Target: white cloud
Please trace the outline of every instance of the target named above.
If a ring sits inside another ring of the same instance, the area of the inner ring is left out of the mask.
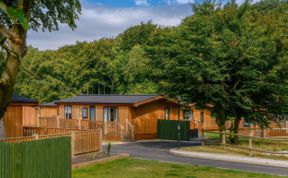
[[[192,0],[176,0],[177,3],[182,4],[194,3],[196,1]]]
[[[149,5],[148,0],[134,0],[136,5],[139,6],[148,6]]]
[[[77,23],[78,28],[73,31],[65,25],[61,25],[59,31],[53,32],[40,32],[29,31],[28,36],[28,44],[30,44],[34,47],[41,49],[56,49],[66,44],[73,44],[77,41],[91,41],[105,37],[114,37],[120,33],[124,31],[129,27],[137,24],[151,20],[155,23],[161,25],[170,26],[174,26],[179,24],[184,17],[191,15],[192,11],[190,5],[180,5],[178,6],[162,6],[156,7],[120,8],[111,8],[100,6],[84,6],[79,20]]]

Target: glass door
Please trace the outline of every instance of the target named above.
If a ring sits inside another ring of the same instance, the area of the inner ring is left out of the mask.
[[[91,121],[95,121],[96,119],[96,117],[95,106],[90,106],[90,119]]]

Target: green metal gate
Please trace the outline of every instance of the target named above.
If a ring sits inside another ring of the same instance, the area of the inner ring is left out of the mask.
[[[180,121],[174,120],[158,120],[157,127],[158,127],[157,132],[158,138],[168,140],[177,140],[178,138],[178,122]],[[181,120],[180,123],[180,140],[185,141],[189,141],[190,139],[190,121],[185,121]]]

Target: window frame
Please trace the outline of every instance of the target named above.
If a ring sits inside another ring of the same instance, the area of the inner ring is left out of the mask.
[[[96,121],[97,117],[96,110],[96,106],[89,106],[89,120],[92,121]],[[94,108],[94,117],[92,118],[91,112],[92,114],[91,109],[92,108]]]
[[[82,119],[88,119],[89,118],[88,107],[82,107]],[[84,112],[85,109],[86,112]],[[86,115],[83,114],[86,113]]]
[[[104,122],[112,122],[116,121],[116,123],[119,119],[118,118],[118,107],[116,106],[104,106],[103,109],[103,118]],[[113,119],[112,121],[111,112],[113,115]]]
[[[64,119],[72,119],[72,112],[73,114],[72,109],[73,111],[72,105],[64,105]]]

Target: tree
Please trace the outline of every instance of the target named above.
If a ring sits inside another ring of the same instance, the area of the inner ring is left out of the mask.
[[[26,41],[27,37],[27,31],[29,27],[33,30],[37,31],[39,29],[52,31],[57,30],[59,23],[64,23],[73,29],[76,28],[75,18],[77,19],[81,9],[79,0],[62,0],[64,1],[51,0],[47,1],[43,0],[0,0],[0,41],[1,51],[4,56],[4,64],[2,67],[0,82],[0,120],[1,122],[13,94],[13,90],[17,74],[21,65],[22,58],[26,55],[27,51]],[[26,68],[23,65],[22,68]]]
[[[200,5],[194,5],[194,15],[186,18],[179,27],[177,33],[167,37],[174,42],[160,48],[160,51],[166,59],[162,81],[162,90],[170,95],[174,97],[180,95],[189,102],[196,101],[202,108],[206,102],[214,105],[213,111],[216,116],[220,132],[225,130],[225,122],[233,116],[235,119],[233,132],[238,134],[239,122],[241,118],[245,118],[259,122],[264,125],[267,125],[268,121],[267,113],[280,113],[284,114],[285,110],[275,110],[275,108],[287,108],[287,79],[288,74],[284,68],[287,67],[287,30],[287,12],[287,4],[283,1],[265,1],[260,3],[269,4],[270,10],[265,11],[264,5],[258,4],[250,4],[247,2],[240,6],[233,2],[223,5],[218,5],[212,2],[206,2]],[[237,144],[237,136],[232,140]]]

